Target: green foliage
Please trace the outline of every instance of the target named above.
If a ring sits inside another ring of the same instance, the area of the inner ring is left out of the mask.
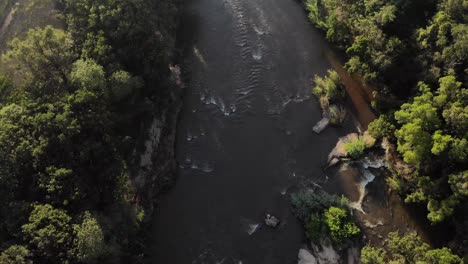
[[[360,234],[360,229],[352,221],[348,213],[345,209],[332,206],[325,211],[323,220],[327,227],[331,238],[335,245],[340,247],[350,242]]]
[[[99,65],[91,59],[84,60],[80,59],[73,63],[72,70],[70,74],[70,80],[72,84],[76,87],[83,89],[94,91],[101,91],[105,88],[106,84],[105,73],[103,67]]]
[[[327,228],[322,214],[311,214],[309,219],[305,224],[306,235],[311,241],[318,242],[324,237],[326,236],[327,232]]]
[[[331,206],[340,206],[342,207],[346,205],[347,201],[342,198],[329,194],[323,191],[314,191],[304,190],[299,192],[291,194],[291,203],[293,212],[301,221],[306,222],[310,220],[310,216],[314,213],[321,212],[330,207]]]
[[[348,154],[351,158],[356,159],[361,158],[364,153],[364,152],[368,147],[364,137],[360,136],[358,136],[358,138],[354,140],[346,142],[344,145],[344,148]]]
[[[386,264],[385,260],[386,254],[384,250],[382,249],[369,246],[366,246],[361,249],[361,260],[363,264]]]
[[[56,262],[64,262],[69,258],[68,253],[72,243],[72,227],[70,223],[71,217],[63,210],[53,208],[51,205],[45,204],[47,205],[36,205],[30,215],[28,223],[22,226],[24,238],[33,252],[38,256]]]
[[[431,66],[430,78],[437,79],[452,72],[457,72],[463,75],[468,58],[468,40],[466,36],[468,35],[468,29],[466,17],[462,16],[458,12],[467,9],[465,4],[465,8],[454,9],[456,1],[446,1],[440,6],[441,10],[434,15],[432,22],[425,28],[418,30],[418,42],[422,50],[426,52],[425,59]]]
[[[145,210],[133,211],[135,190],[128,178],[127,157],[129,147],[122,144],[125,138],[135,138],[139,129],[126,129],[141,121],[143,113],[135,111],[143,100],[157,104],[159,111],[168,107],[168,67],[174,45],[177,11],[174,0],[151,1],[147,0],[126,1],[122,0],[81,0],[37,1],[21,2],[23,9],[36,10],[35,6],[55,6],[61,10],[47,11],[50,16],[64,17],[64,30],[50,26],[30,29],[10,42],[0,61],[0,190],[0,227],[2,231],[0,245],[2,249],[14,243],[22,246],[12,246],[2,253],[0,263],[86,263],[117,258],[122,255],[132,255],[140,246],[136,241],[130,248],[127,243],[134,236]],[[106,225],[101,225],[88,211],[95,212]],[[109,250],[105,243],[110,241],[116,241],[112,248],[124,251]]]
[[[345,95],[345,91],[343,85],[339,76],[337,72],[333,70],[328,70],[328,75],[323,78],[319,76],[315,75],[314,81],[315,85],[312,90],[313,94],[318,98],[325,96],[330,103],[337,102],[343,100]]]
[[[388,235],[388,247],[392,254],[396,254],[404,256],[407,260],[414,263],[417,260],[423,258],[424,254],[429,250],[429,246],[425,243],[414,233],[410,233],[400,238],[399,233],[393,232]]]
[[[326,32],[327,39],[333,42],[346,51],[350,58],[346,65],[349,71],[359,73],[368,81],[375,81],[387,72],[391,65],[400,55],[403,45],[400,39],[385,32],[383,28],[395,21],[399,10],[394,1],[387,3],[380,1],[357,1],[353,2],[342,0],[307,0],[306,7],[309,13],[309,19],[318,27]]]
[[[360,232],[359,228],[353,223],[350,215],[346,208],[348,202],[344,197],[340,198],[322,191],[317,192],[307,191],[303,191],[295,193],[291,196],[291,201],[293,212],[304,224],[306,234],[309,239],[317,243],[323,238],[330,237],[333,243],[336,247],[341,248],[352,243]]]
[[[341,104],[345,97],[345,90],[340,78],[337,72],[333,70],[328,70],[327,76],[321,77],[316,75],[314,79],[315,86],[312,89],[313,95],[317,97],[320,101],[321,106],[324,112],[329,113],[330,123],[334,125],[340,125],[343,123],[346,116],[346,112],[344,107]]]
[[[75,246],[77,258],[80,262],[87,263],[94,261],[103,256],[107,253],[106,245],[104,239],[104,235],[102,230],[97,220],[88,212],[84,213],[82,224],[74,226],[74,230],[76,234]]]
[[[464,171],[459,173],[449,175],[449,183],[453,192],[456,197],[460,197],[460,198],[468,196],[468,171]]]
[[[461,87],[461,83],[456,81],[455,76],[447,76],[439,79],[439,88],[433,93],[425,83],[419,83],[420,95],[416,96],[411,103],[406,103],[401,106],[401,110],[395,112],[395,118],[402,126],[395,131],[398,144],[398,150],[402,155],[405,162],[418,167],[422,171],[425,166],[435,162],[433,156],[446,157],[439,161],[449,164],[461,164],[467,162],[468,152],[468,134],[465,129],[464,111],[461,106],[466,104],[466,89]],[[433,181],[420,176],[413,180],[411,194],[406,197],[406,202],[427,202],[427,207],[429,212],[428,217],[434,224],[445,220],[452,215],[455,209],[465,197],[455,196],[462,184],[452,188],[452,193],[440,195],[438,190],[444,182],[438,181]]]
[[[342,106],[335,104],[333,104],[329,106],[329,109],[330,123],[334,125],[340,125],[344,122],[346,115],[346,109]]]
[[[385,115],[380,115],[379,117],[369,124],[368,129],[368,131],[372,137],[377,138],[375,139],[386,137],[393,137],[393,134],[395,130],[395,127],[391,121],[389,116]]]
[[[466,0],[410,1],[399,1],[361,0],[357,1],[339,0],[306,0],[305,4],[311,22],[325,32],[327,39],[346,52],[348,60],[345,65],[348,71],[360,75],[365,82],[373,84],[376,102],[382,115],[369,125],[369,133],[376,138],[386,137],[392,145],[396,143],[398,152],[407,166],[400,166],[399,158],[391,157],[390,164],[396,165],[394,169],[395,175],[386,179],[390,186],[406,197],[404,201],[426,204],[428,211],[428,218],[434,223],[445,221],[454,215],[457,209],[466,204],[466,177],[460,176],[467,170],[468,158],[468,91],[466,87],[468,81],[468,5]],[[316,78],[316,86],[313,91],[315,95],[321,96],[321,105],[329,106],[325,93],[326,81],[321,78]],[[364,151],[364,143],[348,146],[352,156],[357,157]],[[404,263],[404,258],[394,256],[393,263]]]
[[[427,263],[442,264],[459,264],[463,263],[462,259],[458,256],[453,254],[449,248],[443,247],[444,248],[430,250],[426,252],[424,258]]]
[[[12,245],[2,252],[1,251],[0,258],[0,263],[7,264],[31,264],[33,263],[30,258],[31,258],[31,254],[29,250],[26,247],[18,245]]]
[[[10,42],[8,52],[2,56],[2,66],[16,86],[23,87],[30,90],[33,95],[41,95],[48,94],[53,95],[61,92],[60,87],[67,87],[68,81],[68,73],[72,62],[77,56],[72,52],[73,42],[69,34],[62,30],[48,26],[44,29],[38,28],[29,30],[27,34],[26,39],[22,40],[17,38]],[[31,87],[34,82],[34,89]]]
[[[111,93],[113,100],[120,101],[131,95],[136,93],[142,88],[143,84],[141,79],[137,77],[132,77],[128,72],[124,71],[115,71],[112,75],[109,81],[110,83]]]
[[[454,209],[459,203],[459,200],[454,196],[449,196],[449,197],[442,200],[430,199],[429,200],[427,204],[427,208],[429,212],[427,216],[429,220],[433,223],[438,223],[443,221],[453,215]]]
[[[385,249],[380,249],[368,246],[364,247],[361,251],[361,259],[364,264],[396,263],[420,263],[443,264],[462,264],[463,262],[461,258],[451,252],[451,250],[445,247],[438,249],[431,249],[429,245],[423,242],[420,237],[414,233],[410,233],[402,237],[397,232],[393,232],[388,235],[387,243],[388,247]]]

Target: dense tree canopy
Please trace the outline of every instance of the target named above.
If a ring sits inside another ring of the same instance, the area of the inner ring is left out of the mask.
[[[173,47],[173,37],[176,20],[176,9],[173,1],[150,1],[106,0],[98,1],[56,1],[65,23],[63,28],[52,27],[34,28],[12,40],[0,60],[0,189],[0,235],[0,263],[100,263],[132,254],[131,250],[138,246],[128,246],[129,236],[136,236],[139,219],[136,214],[127,212],[133,190],[128,185],[127,151],[123,143],[125,138],[133,138],[118,125],[136,122],[131,110],[137,102],[147,100],[160,107],[167,107],[165,99],[156,97],[167,94],[168,65]],[[118,208],[113,212],[114,222],[121,225],[116,233],[114,224],[105,224],[110,208]],[[123,116],[119,111],[127,111]]]
[[[419,263],[442,264],[459,264],[463,263],[462,259],[456,255],[453,254],[451,250],[445,247],[438,249],[431,249],[429,245],[425,243],[414,233],[410,233],[404,236],[399,236],[399,234],[394,232],[389,234],[387,241],[388,245],[387,250],[375,248],[370,246],[365,246],[361,251],[361,260],[363,264],[379,264],[390,263],[394,264],[405,263]]]
[[[376,88],[374,92],[375,100],[372,104],[375,111],[381,113],[380,117],[369,125],[369,133],[376,138],[386,138],[391,145],[396,145],[397,153],[391,156],[391,169],[394,175],[388,178],[391,187],[399,191],[407,203],[419,203],[427,208],[427,217],[433,225],[450,221],[456,222],[459,233],[466,234],[466,204],[467,200],[468,146],[468,6],[467,0],[436,0],[432,1],[418,0],[403,1],[395,0],[384,1],[380,0],[306,0],[305,5],[308,12],[310,21],[325,32],[326,38],[346,52],[347,58],[346,66],[349,72],[361,75],[366,83],[370,83]],[[446,251],[442,249],[424,257],[426,263],[459,263],[443,259],[435,260],[437,255],[445,256]],[[369,263],[386,263],[377,251],[364,251],[364,258]]]

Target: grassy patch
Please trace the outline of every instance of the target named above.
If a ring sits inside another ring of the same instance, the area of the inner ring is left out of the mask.
[[[364,152],[368,147],[368,146],[364,138],[365,137],[359,136],[357,139],[347,142],[344,144],[344,148],[347,152],[350,157],[354,159],[357,159],[363,156]]]

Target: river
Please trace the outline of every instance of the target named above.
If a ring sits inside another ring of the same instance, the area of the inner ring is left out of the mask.
[[[330,127],[318,136],[311,129],[321,118],[321,111],[317,100],[311,97],[311,80],[315,74],[323,75],[331,68],[326,55],[326,44],[321,34],[309,24],[301,4],[292,0],[191,0],[185,2],[182,25],[183,42],[190,43],[183,68],[189,79],[177,133],[176,154],[179,165],[177,183],[161,201],[154,218],[148,262],[163,264],[210,263],[275,264],[297,263],[298,251],[305,239],[300,225],[290,212],[289,191],[306,179],[322,183],[328,179],[322,168],[338,137],[348,134],[349,129]],[[262,224],[267,212],[279,218],[282,222],[276,230]]]

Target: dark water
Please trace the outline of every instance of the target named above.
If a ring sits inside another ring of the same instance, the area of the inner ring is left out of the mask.
[[[300,3],[290,0],[186,0],[182,29],[190,45],[184,68],[190,79],[187,89],[177,137],[177,158],[180,165],[177,184],[163,199],[153,221],[154,229],[150,230],[152,239],[148,263],[170,264],[205,263],[282,264],[297,263],[297,253],[304,239],[300,225],[290,213],[288,189],[305,179],[323,182],[327,178],[321,168],[339,136],[346,134],[345,129],[329,128],[320,135],[313,134],[312,127],[322,116],[317,100],[310,98],[311,79],[316,74],[324,74],[330,67],[325,57],[325,44],[322,37],[308,22]],[[282,220],[281,226],[274,230],[262,225],[252,234],[255,224],[262,223],[266,213],[271,213]]]

